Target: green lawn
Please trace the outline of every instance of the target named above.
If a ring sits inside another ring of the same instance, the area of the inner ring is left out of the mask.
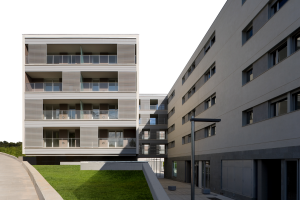
[[[143,173],[142,171],[102,171],[84,170],[80,170],[80,166],[71,166],[49,165],[34,165],[34,166],[56,191],[61,195],[64,200],[74,200],[78,199],[91,200],[107,200],[105,199],[116,200],[127,199],[134,200],[153,199],[149,188]]]

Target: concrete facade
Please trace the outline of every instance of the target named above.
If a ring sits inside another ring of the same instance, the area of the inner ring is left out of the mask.
[[[165,177],[184,182],[191,182],[190,165],[191,145],[189,139],[191,128],[190,117],[203,118],[221,118],[221,123],[196,123],[195,132],[196,173],[197,187],[209,187],[212,192],[222,194],[235,199],[277,199],[286,200],[299,198],[299,185],[292,177],[299,177],[298,169],[300,156],[296,152],[299,146],[299,120],[300,114],[298,104],[300,84],[299,57],[299,44],[300,25],[299,14],[300,2],[295,0],[281,1],[253,1],[247,0],[243,4],[239,1],[227,1],[223,8],[209,29],[168,94],[168,112],[175,108],[176,112],[168,120],[168,127],[174,127],[168,133],[168,144],[172,143],[172,148],[168,147],[168,157],[165,162]],[[249,161],[253,163],[250,168],[238,163],[244,163]],[[227,167],[223,166],[229,160],[236,165]],[[223,174],[232,174],[227,176]]]

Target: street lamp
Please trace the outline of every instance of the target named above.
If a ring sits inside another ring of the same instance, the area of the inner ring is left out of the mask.
[[[191,120],[190,118],[191,124],[191,158],[191,163],[192,167],[191,171],[192,175],[191,186],[191,200],[195,200],[195,166],[195,139],[194,135],[195,127],[195,122],[219,122],[222,120],[220,119],[215,119],[199,118],[195,118],[192,116]]]

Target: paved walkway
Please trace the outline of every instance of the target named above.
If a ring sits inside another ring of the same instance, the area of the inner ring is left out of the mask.
[[[25,170],[20,162],[14,159],[7,156],[3,155],[0,154],[0,199],[3,200],[38,200],[38,197],[36,191],[30,178],[26,170]]]
[[[158,179],[168,195],[170,199],[171,200],[190,200],[191,198],[190,194],[191,192],[191,185],[188,183],[186,183],[175,181],[168,179]],[[195,187],[195,199],[198,200],[232,200],[232,199],[218,194],[212,193],[210,195],[206,195],[202,194],[201,189],[197,187]],[[168,190],[168,186],[176,186],[176,191],[170,191]]]

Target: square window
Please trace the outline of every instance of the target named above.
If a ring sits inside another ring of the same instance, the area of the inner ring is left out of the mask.
[[[285,44],[279,48],[278,51],[278,62],[280,62],[287,57],[287,44]]]
[[[287,113],[287,98],[286,98],[284,99],[283,99],[274,103],[271,104],[271,116],[273,117],[282,115]]]

